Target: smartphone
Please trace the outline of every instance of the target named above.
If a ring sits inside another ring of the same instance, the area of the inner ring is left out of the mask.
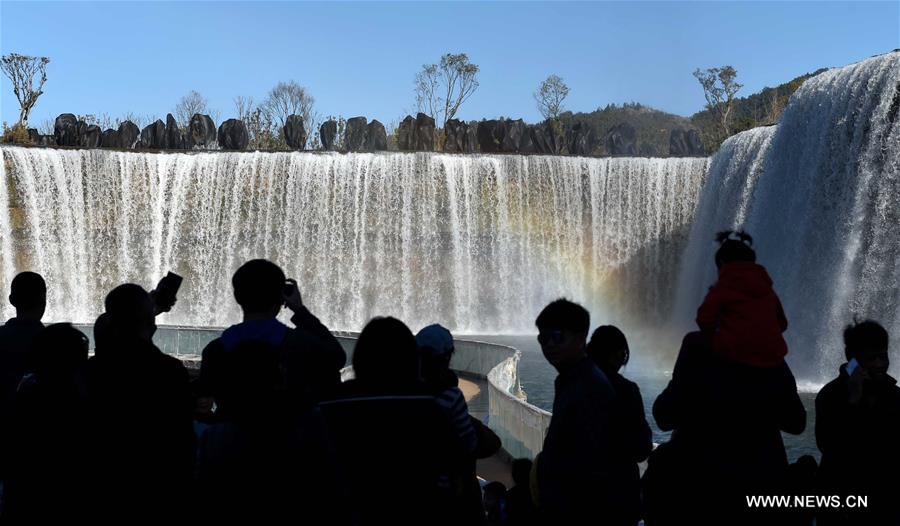
[[[853,374],[853,372],[857,369],[859,365],[857,360],[855,359],[857,358],[851,358],[847,363],[846,369],[848,376]]]
[[[177,293],[183,281],[182,277],[170,271],[159,282],[155,290],[155,297],[157,305],[164,307],[171,307],[174,303],[176,299]]]
[[[287,280],[283,286],[283,296],[285,297],[289,297],[293,292],[295,286],[295,282],[290,281],[292,280]]]

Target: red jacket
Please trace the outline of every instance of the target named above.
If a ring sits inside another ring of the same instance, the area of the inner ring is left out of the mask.
[[[722,266],[716,283],[711,287],[698,311],[696,321],[702,332],[712,334],[713,350],[737,362],[760,367],[774,367],[780,365],[787,352],[787,346],[781,334],[787,327],[787,321],[780,301],[772,287],[772,282],[763,266],[749,262],[731,262]]]

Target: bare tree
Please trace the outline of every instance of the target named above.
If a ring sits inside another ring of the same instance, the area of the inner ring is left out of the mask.
[[[46,118],[39,124],[37,128],[39,133],[43,135],[53,135],[55,131],[55,120],[50,118]]]
[[[770,90],[766,98],[765,107],[765,124],[771,124],[775,123],[779,120],[784,108],[783,106],[783,102],[779,96],[776,89],[770,89]]]
[[[180,99],[173,112],[174,116],[179,127],[188,127],[191,119],[194,114],[205,114],[210,116],[214,122],[218,122],[219,112],[211,109],[206,98],[196,90],[192,90]]]
[[[261,109],[279,130],[285,125],[288,117],[293,114],[299,115],[303,118],[305,126],[312,127],[317,119],[314,110],[314,97],[308,93],[307,88],[292,80],[287,82],[280,82],[270,90],[266,98],[260,105]]]
[[[250,114],[254,111],[255,106],[253,97],[236,96],[233,100],[236,115],[238,119],[245,121]]]
[[[479,85],[477,78],[479,67],[469,62],[467,55],[463,53],[457,54],[448,53],[442,56],[439,64],[429,64],[423,65],[422,71],[418,72],[415,79],[415,92],[417,109],[431,116],[440,124],[442,129],[446,127],[446,122],[454,117],[462,104],[472,95]]]
[[[265,111],[255,103],[252,97],[237,96],[233,100],[235,111],[237,118],[244,122],[248,132],[250,149],[267,150],[279,149],[284,146],[274,125]]]
[[[26,127],[29,115],[39,96],[43,93],[42,89],[46,80],[46,65],[50,62],[48,57],[36,57],[12,53],[4,56],[0,60],[0,68],[10,80],[13,86],[13,90],[20,105],[19,125]],[[39,77],[37,86],[35,87],[35,76]]]
[[[725,138],[731,134],[728,122],[736,93],[744,86],[736,81],[737,71],[731,66],[726,65],[719,68],[710,68],[705,71],[698,69],[693,73],[702,86],[707,103],[706,108],[719,119]]]
[[[543,81],[534,95],[539,110],[545,119],[557,119],[563,110],[562,104],[569,93],[569,88],[558,75],[552,74]]]

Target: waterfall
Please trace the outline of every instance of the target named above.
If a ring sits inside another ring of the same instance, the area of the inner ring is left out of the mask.
[[[716,270],[713,257],[715,232],[742,227],[752,203],[757,182],[776,127],[770,126],[752,129],[735,135],[727,139],[710,161],[708,174],[698,200],[698,204],[688,243],[683,256],[676,298],[676,304],[671,316],[678,326],[689,329],[693,326],[697,308],[702,301],[708,287],[715,280]]]
[[[12,228],[9,213],[9,200],[6,179],[6,168],[1,155],[0,158],[0,292],[8,291],[11,280],[14,275],[14,257],[12,237]],[[0,314],[5,320],[15,314],[8,302],[4,300],[2,309],[0,307]]]
[[[790,348],[789,359],[802,376],[821,379],[835,376],[837,364],[843,361],[841,330],[856,317],[877,319],[890,331],[894,348],[900,341],[900,207],[900,52],[892,52],[811,77],[794,93],[777,127],[752,130],[729,139],[711,161],[708,181],[699,198],[697,215],[683,263],[677,305],[695,307],[705,289],[714,279],[712,235],[715,231],[734,226],[745,227],[755,238],[759,261],[769,269],[791,324],[786,334]]]
[[[306,304],[332,328],[357,330],[373,315],[396,315],[414,328],[439,320],[458,332],[533,332],[533,320],[544,303],[564,295],[591,306],[597,320],[629,319],[649,326],[664,318],[671,307],[680,254],[687,239],[698,193],[706,173],[707,159],[605,159],[506,155],[258,153],[147,153],[2,147],[6,173],[0,182],[16,219],[12,240],[1,237],[3,276],[28,268],[42,273],[49,283],[48,319],[90,321],[102,310],[103,296],[116,284],[131,281],[150,287],[169,269],[186,277],[178,304],[160,323],[206,326],[228,325],[240,318],[231,294],[230,276],[243,261],[261,256],[274,260],[299,281]]]

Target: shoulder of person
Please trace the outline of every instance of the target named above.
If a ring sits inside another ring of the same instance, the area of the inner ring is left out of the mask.
[[[615,386],[617,390],[621,389],[624,393],[629,396],[640,396],[640,388],[638,384],[626,378],[620,374],[617,374],[618,385]]]
[[[157,349],[159,352],[158,360],[161,367],[168,371],[172,372],[174,374],[183,374],[187,377],[187,368],[181,360],[173,356],[164,353]]]
[[[202,354],[206,354],[208,352],[216,352],[220,351],[224,349],[224,344],[223,344],[221,336],[215,338],[205,345],[203,349]]]
[[[845,375],[841,375],[825,384],[819,391],[816,396],[816,402],[818,403],[827,402],[837,396],[843,399],[846,397],[847,383],[847,378]]]

